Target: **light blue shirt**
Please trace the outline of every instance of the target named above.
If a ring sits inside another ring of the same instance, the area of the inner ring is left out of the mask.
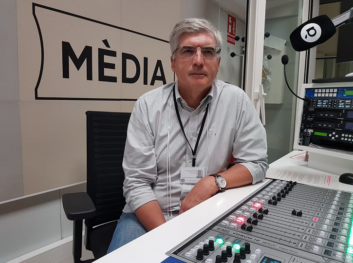
[[[182,132],[175,110],[173,95],[173,88],[175,84],[179,112],[185,133],[192,147],[194,148],[207,104],[209,104],[209,110],[196,154],[196,166],[205,168],[206,175],[215,174],[226,170],[232,154],[235,159],[235,164],[241,164],[249,170],[255,183],[264,179],[268,167],[267,160],[267,152],[266,133],[251,101],[242,89],[219,80],[215,80],[209,93],[200,104],[197,109],[190,108],[180,96],[177,83],[171,83],[146,93],[137,100],[130,119],[123,163],[125,178],[123,190],[127,202],[123,212],[130,213],[151,200],[157,200],[165,216],[171,211],[176,215],[179,210],[181,202],[194,185],[180,184],[180,177],[181,167],[192,167],[192,152]]]

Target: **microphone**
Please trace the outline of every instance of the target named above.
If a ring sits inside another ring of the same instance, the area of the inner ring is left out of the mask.
[[[281,59],[281,61],[284,66],[284,75],[286,84],[288,88],[294,96],[302,100],[308,104],[309,104],[310,100],[305,98],[302,98],[298,96],[293,92],[288,83],[286,75],[286,65],[288,64],[289,60],[288,56],[287,55],[283,55]]]
[[[288,64],[289,60],[288,56],[287,55],[283,55],[281,59],[281,61],[284,66]]]
[[[336,27],[333,21],[329,17],[325,15],[321,15],[309,20],[295,29],[290,36],[290,40],[293,48],[297,51],[302,51],[307,50],[320,44],[328,40],[334,35],[336,31]]]

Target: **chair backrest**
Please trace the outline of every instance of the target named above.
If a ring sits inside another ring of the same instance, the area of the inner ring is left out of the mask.
[[[124,172],[122,168],[122,164],[127,133],[128,124],[131,113],[102,112],[86,111],[87,119],[87,192],[91,198],[96,207],[97,212],[97,216],[84,222],[88,228],[119,219],[125,204],[125,200],[122,189],[124,178]]]

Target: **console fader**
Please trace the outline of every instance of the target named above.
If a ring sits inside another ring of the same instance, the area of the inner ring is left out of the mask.
[[[298,263],[325,262],[353,262],[353,228],[352,224],[353,194],[346,192],[326,189],[284,181],[275,180],[270,182],[265,186],[209,224],[198,232],[171,250],[167,254],[180,260],[186,262],[219,263]]]

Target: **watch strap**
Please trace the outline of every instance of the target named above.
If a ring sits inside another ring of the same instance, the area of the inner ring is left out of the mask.
[[[211,176],[215,177],[215,182],[216,184],[219,189],[218,193],[219,192],[224,192],[226,188],[224,186],[224,188],[220,186],[217,180],[218,177],[220,177],[224,179],[221,175],[217,174],[211,174],[210,176]]]

